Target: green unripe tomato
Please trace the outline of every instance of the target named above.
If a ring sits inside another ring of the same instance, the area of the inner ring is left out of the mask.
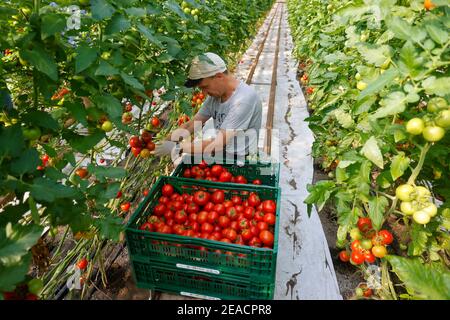
[[[407,132],[413,135],[418,135],[422,133],[425,125],[423,120],[420,118],[413,118],[407,122],[406,127]]]
[[[360,73],[356,73],[355,78],[355,79],[359,81],[359,79],[360,81],[362,77],[361,77]]]
[[[22,132],[25,139],[30,140],[37,140],[41,135],[41,131],[39,127],[31,127],[29,128],[22,128]]]
[[[357,297],[363,297],[364,293],[363,289],[358,287],[358,288],[355,289],[355,293]]]
[[[369,239],[363,239],[361,242],[361,247],[367,250],[371,249],[373,245],[371,240]]]
[[[413,193],[415,192],[415,188],[411,185],[407,184],[403,184],[396,188],[396,197],[402,201],[409,201],[413,200]]]
[[[419,210],[420,211],[416,211],[413,215],[413,219],[416,223],[424,225],[425,224],[429,223],[430,219],[430,216],[425,211]]]
[[[445,131],[442,127],[438,126],[428,126],[424,128],[423,132],[423,136],[427,141],[434,142],[441,140],[444,136],[445,135]]]
[[[185,14],[190,14],[191,12],[192,11],[188,8],[186,8],[184,9],[183,10]]]
[[[429,190],[425,187],[421,186],[416,186],[415,189],[415,196],[416,200],[423,202],[428,201],[431,194]]]
[[[101,127],[105,132],[109,132],[113,129],[113,125],[111,121],[104,121]]]
[[[351,239],[356,240],[360,240],[362,237],[360,230],[358,228],[354,228],[350,231],[350,235]]]
[[[437,208],[435,204],[434,203],[430,203],[428,206],[424,207],[421,211],[423,211],[427,213],[430,217],[434,217],[437,213]]]
[[[441,97],[436,97],[431,99],[430,99],[427,104],[427,111],[432,112],[437,112],[441,110],[447,109],[448,105],[445,99]]]
[[[367,89],[367,83],[366,83],[363,81],[358,81],[357,85],[357,89],[361,91],[365,89],[366,87]]]
[[[405,201],[403,201],[400,206],[400,210],[406,215],[413,215],[417,208],[414,206],[413,202]]]
[[[40,295],[39,294],[43,288],[43,281],[40,279],[35,278],[35,279],[30,280],[27,284],[29,292],[36,295]]]
[[[447,128],[450,127],[450,110],[441,110],[439,114],[435,120],[435,123],[439,126],[443,128]]]

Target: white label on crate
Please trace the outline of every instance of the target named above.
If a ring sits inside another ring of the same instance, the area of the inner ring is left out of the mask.
[[[193,293],[185,292],[180,292],[180,295],[182,295],[196,298],[208,300],[222,300],[219,298],[203,295]]]
[[[218,274],[216,275],[220,274],[220,271],[218,270],[206,268],[194,266],[177,263],[176,266],[176,267],[180,268],[193,270],[207,273]]]

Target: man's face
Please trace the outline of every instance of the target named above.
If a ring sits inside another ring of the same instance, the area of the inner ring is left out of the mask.
[[[216,98],[220,98],[223,94],[223,90],[221,84],[221,78],[219,73],[214,76],[202,79],[200,83],[198,84],[198,88],[202,90],[202,91],[205,95],[209,95]]]

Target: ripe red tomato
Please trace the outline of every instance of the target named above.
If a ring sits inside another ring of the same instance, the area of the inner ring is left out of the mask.
[[[228,229],[224,229],[222,233],[224,237],[230,240],[231,241],[235,241],[237,237],[237,232],[231,228],[226,228]]]
[[[139,229],[142,230],[146,231],[150,231],[150,232],[154,231],[154,227],[151,223],[147,222],[146,222],[142,224]]]
[[[222,204],[225,199],[225,194],[223,190],[216,190],[211,196],[211,201],[215,204]]]
[[[86,258],[82,258],[77,264],[77,267],[81,270],[87,269],[86,268],[88,264],[88,262]]]
[[[356,252],[360,252],[362,251],[362,247],[360,241],[358,240],[354,240],[351,244],[351,250]]]
[[[141,148],[142,146],[142,144],[138,136],[132,136],[129,141],[129,143],[130,147]]]
[[[342,250],[339,254],[339,259],[343,262],[348,262],[350,260],[350,256],[348,252],[346,250]]]
[[[165,213],[167,209],[165,205],[163,204],[158,204],[154,207],[153,212],[153,214],[157,216],[161,216]]]
[[[268,213],[264,215],[263,220],[265,222],[269,224],[270,225],[274,225],[276,220],[276,216],[275,215],[271,213]]]
[[[275,213],[276,211],[276,203],[272,200],[266,200],[262,202],[262,211],[265,213]]]
[[[210,211],[208,214],[207,221],[212,224],[217,224],[219,221],[219,217],[220,217],[218,213],[214,211]]]
[[[75,172],[75,174],[79,176],[82,180],[83,179],[88,175],[88,170],[85,168],[78,168]]]
[[[220,165],[216,165],[218,164],[211,166],[211,174],[216,177],[220,177],[220,176],[223,171],[223,167]]]
[[[206,169],[208,167],[208,163],[204,160],[202,160],[198,165],[200,169]]]
[[[183,173],[183,177],[186,178],[190,178],[192,177],[191,172],[192,171],[188,168],[186,168]]]
[[[243,202],[242,201],[241,197],[235,195],[231,197],[231,200],[234,206],[239,205]]]
[[[224,205],[221,203],[217,203],[219,204],[214,205],[213,209],[211,209],[219,213],[219,215],[224,215],[226,213],[226,209]]]
[[[223,203],[223,204],[226,209],[230,207],[234,206],[232,201],[230,200],[225,200]]]
[[[232,220],[236,220],[238,215],[237,211],[236,211],[235,207],[228,207],[226,210],[226,215]]]
[[[232,174],[229,172],[222,172],[219,177],[219,181],[222,182],[230,182],[232,179]]]
[[[268,223],[267,223],[263,221],[259,221],[256,226],[257,226],[257,227],[260,231],[267,230],[268,230]]]
[[[364,233],[372,229],[372,223],[370,218],[366,217],[361,217],[358,219],[357,226],[360,231]]]
[[[243,213],[245,218],[249,219],[253,219],[255,215],[255,209],[252,207],[247,207],[245,208]]]
[[[271,232],[267,230],[264,230],[260,232],[259,237],[262,243],[267,246],[272,246],[274,241],[274,237],[272,233]]]
[[[262,185],[262,181],[259,179],[255,179],[255,181],[254,179],[252,183],[256,185]]]
[[[250,229],[244,229],[246,230],[242,230],[241,234],[244,241],[248,241],[249,240],[254,236],[252,232],[251,233]]]
[[[159,203],[166,205],[170,202],[170,199],[169,198],[165,196],[161,196],[158,201],[159,201]]]
[[[209,193],[208,193],[204,191],[198,191],[194,193],[194,197],[193,201],[199,205],[202,206],[206,205],[208,202],[210,197]]]
[[[176,222],[180,224],[181,224],[187,221],[187,215],[185,211],[183,210],[177,210],[174,217]]]
[[[207,221],[208,213],[207,211],[202,211],[198,213],[197,218],[197,222],[201,224],[205,223]]]
[[[149,132],[144,130],[141,134],[141,138],[145,143],[146,145],[147,143],[152,141],[152,134]]]
[[[258,238],[260,237],[255,236],[251,238],[248,243],[249,246],[257,247],[261,247],[262,245],[262,243],[260,239]]]
[[[170,197],[172,195],[173,195],[174,190],[173,186],[169,184],[165,184],[162,188],[162,192],[163,196]]]
[[[155,150],[156,144],[151,141],[149,141],[146,145],[146,150],[147,148],[150,152],[151,151]]]
[[[254,207],[256,207],[261,204],[261,201],[259,197],[255,192],[250,193],[250,194],[248,198],[248,205]]]
[[[239,175],[235,177],[235,181],[236,183],[245,184],[247,183],[247,179],[243,176],[241,175]]]
[[[164,213],[164,217],[166,220],[166,221],[174,218],[175,214],[174,211],[167,209]]]
[[[147,195],[148,197],[149,191],[148,189],[144,189],[143,194],[146,198]]]
[[[383,243],[384,245],[388,245],[392,243],[394,239],[392,234],[388,231],[383,229],[378,232],[378,236],[379,234],[383,239]]]
[[[248,219],[244,218],[240,218],[242,219],[238,219],[238,225],[239,229],[243,230],[244,229],[248,229],[250,227],[250,223],[249,223]]]
[[[372,264],[370,263],[374,263],[376,260],[376,258],[370,251],[366,251],[365,253],[364,251],[364,257],[366,262]]]
[[[160,121],[157,117],[153,117],[151,120],[151,125],[154,127],[159,127],[160,123]]]
[[[215,227],[211,224],[207,222],[201,224],[201,231],[205,233],[209,233],[213,232],[214,228]]]
[[[351,260],[353,263],[358,265],[363,263],[365,261],[365,257],[364,256],[361,252],[356,251],[352,251],[351,256]]]
[[[264,216],[265,216],[264,212],[260,211],[256,211],[255,214],[254,219],[257,221],[262,221],[264,220]]]
[[[218,223],[220,227],[225,228],[229,227],[231,220],[229,217],[225,216],[220,216],[218,222]]]
[[[125,212],[129,211],[131,204],[130,206],[130,202],[124,202],[126,203],[122,203],[121,206],[121,210]]]

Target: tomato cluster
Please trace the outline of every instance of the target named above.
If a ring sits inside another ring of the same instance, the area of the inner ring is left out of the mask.
[[[131,150],[135,157],[141,156],[143,158],[148,158],[151,154],[150,152],[154,150],[155,149],[155,145],[153,141],[152,142],[153,137],[151,133],[145,130],[143,130],[140,137],[136,136],[132,136],[129,141],[129,145],[131,148]]]
[[[360,265],[366,262],[370,264],[375,262],[377,258],[383,258],[387,253],[386,246],[392,243],[394,239],[391,233],[386,230],[381,230],[377,232],[373,229],[371,219],[366,217],[359,217],[357,224],[357,228],[351,229],[350,236],[353,240],[350,246],[351,250],[350,254],[347,250],[344,250],[339,253],[339,257],[341,261],[346,262],[350,261],[353,265]]]
[[[431,195],[430,191],[426,188],[422,186],[414,186],[410,184],[404,184],[396,187],[396,197],[402,201],[400,205],[400,209],[403,214],[408,216],[412,215],[414,221],[419,224],[427,224],[437,213],[437,207],[431,200]]]
[[[132,122],[133,118],[133,116],[131,112],[133,107],[131,102],[130,101],[126,101],[124,104],[123,108],[122,121],[123,124],[128,124]]]
[[[188,116],[184,114],[185,115],[180,116],[178,119],[178,126],[180,126],[185,123],[189,121],[190,121],[190,120],[189,116]]]
[[[367,298],[372,296],[373,294],[373,293],[372,289],[367,286],[367,284],[363,283],[361,284],[359,284],[355,291],[357,297],[365,297]]]
[[[450,109],[445,99],[440,97],[436,97],[429,100],[427,104],[427,110],[429,113],[422,118],[417,117],[409,120],[406,125],[406,131],[413,135],[418,135],[422,134],[425,140],[431,142],[435,142],[440,140],[444,137],[446,129],[450,127]]]
[[[183,177],[216,182],[229,182],[234,183],[247,184],[249,180],[242,175],[237,175],[235,176],[230,172],[223,166],[219,164],[208,165],[204,159],[197,165],[195,165],[188,168],[184,169],[183,173]],[[259,179],[254,179],[251,184],[261,185],[262,181]]]
[[[305,72],[300,79],[301,83],[306,84],[308,81],[308,76]]]
[[[191,100],[191,105],[193,108],[198,106],[202,104],[203,103],[205,99],[205,95],[201,92],[197,92],[199,93],[194,93]]]
[[[45,154],[41,157],[42,165],[37,165],[37,170],[43,170],[48,166],[48,162],[50,159],[48,155],[46,154]]]
[[[198,190],[191,194],[186,193],[180,194],[175,191],[173,185],[166,184],[161,188],[162,195],[145,222],[140,226],[140,230],[185,236],[212,240],[256,247],[273,248],[274,238],[274,228],[276,220],[276,202],[272,200],[261,200],[256,192],[241,191],[240,195],[232,195],[230,199],[226,199],[226,191],[220,189]]]

